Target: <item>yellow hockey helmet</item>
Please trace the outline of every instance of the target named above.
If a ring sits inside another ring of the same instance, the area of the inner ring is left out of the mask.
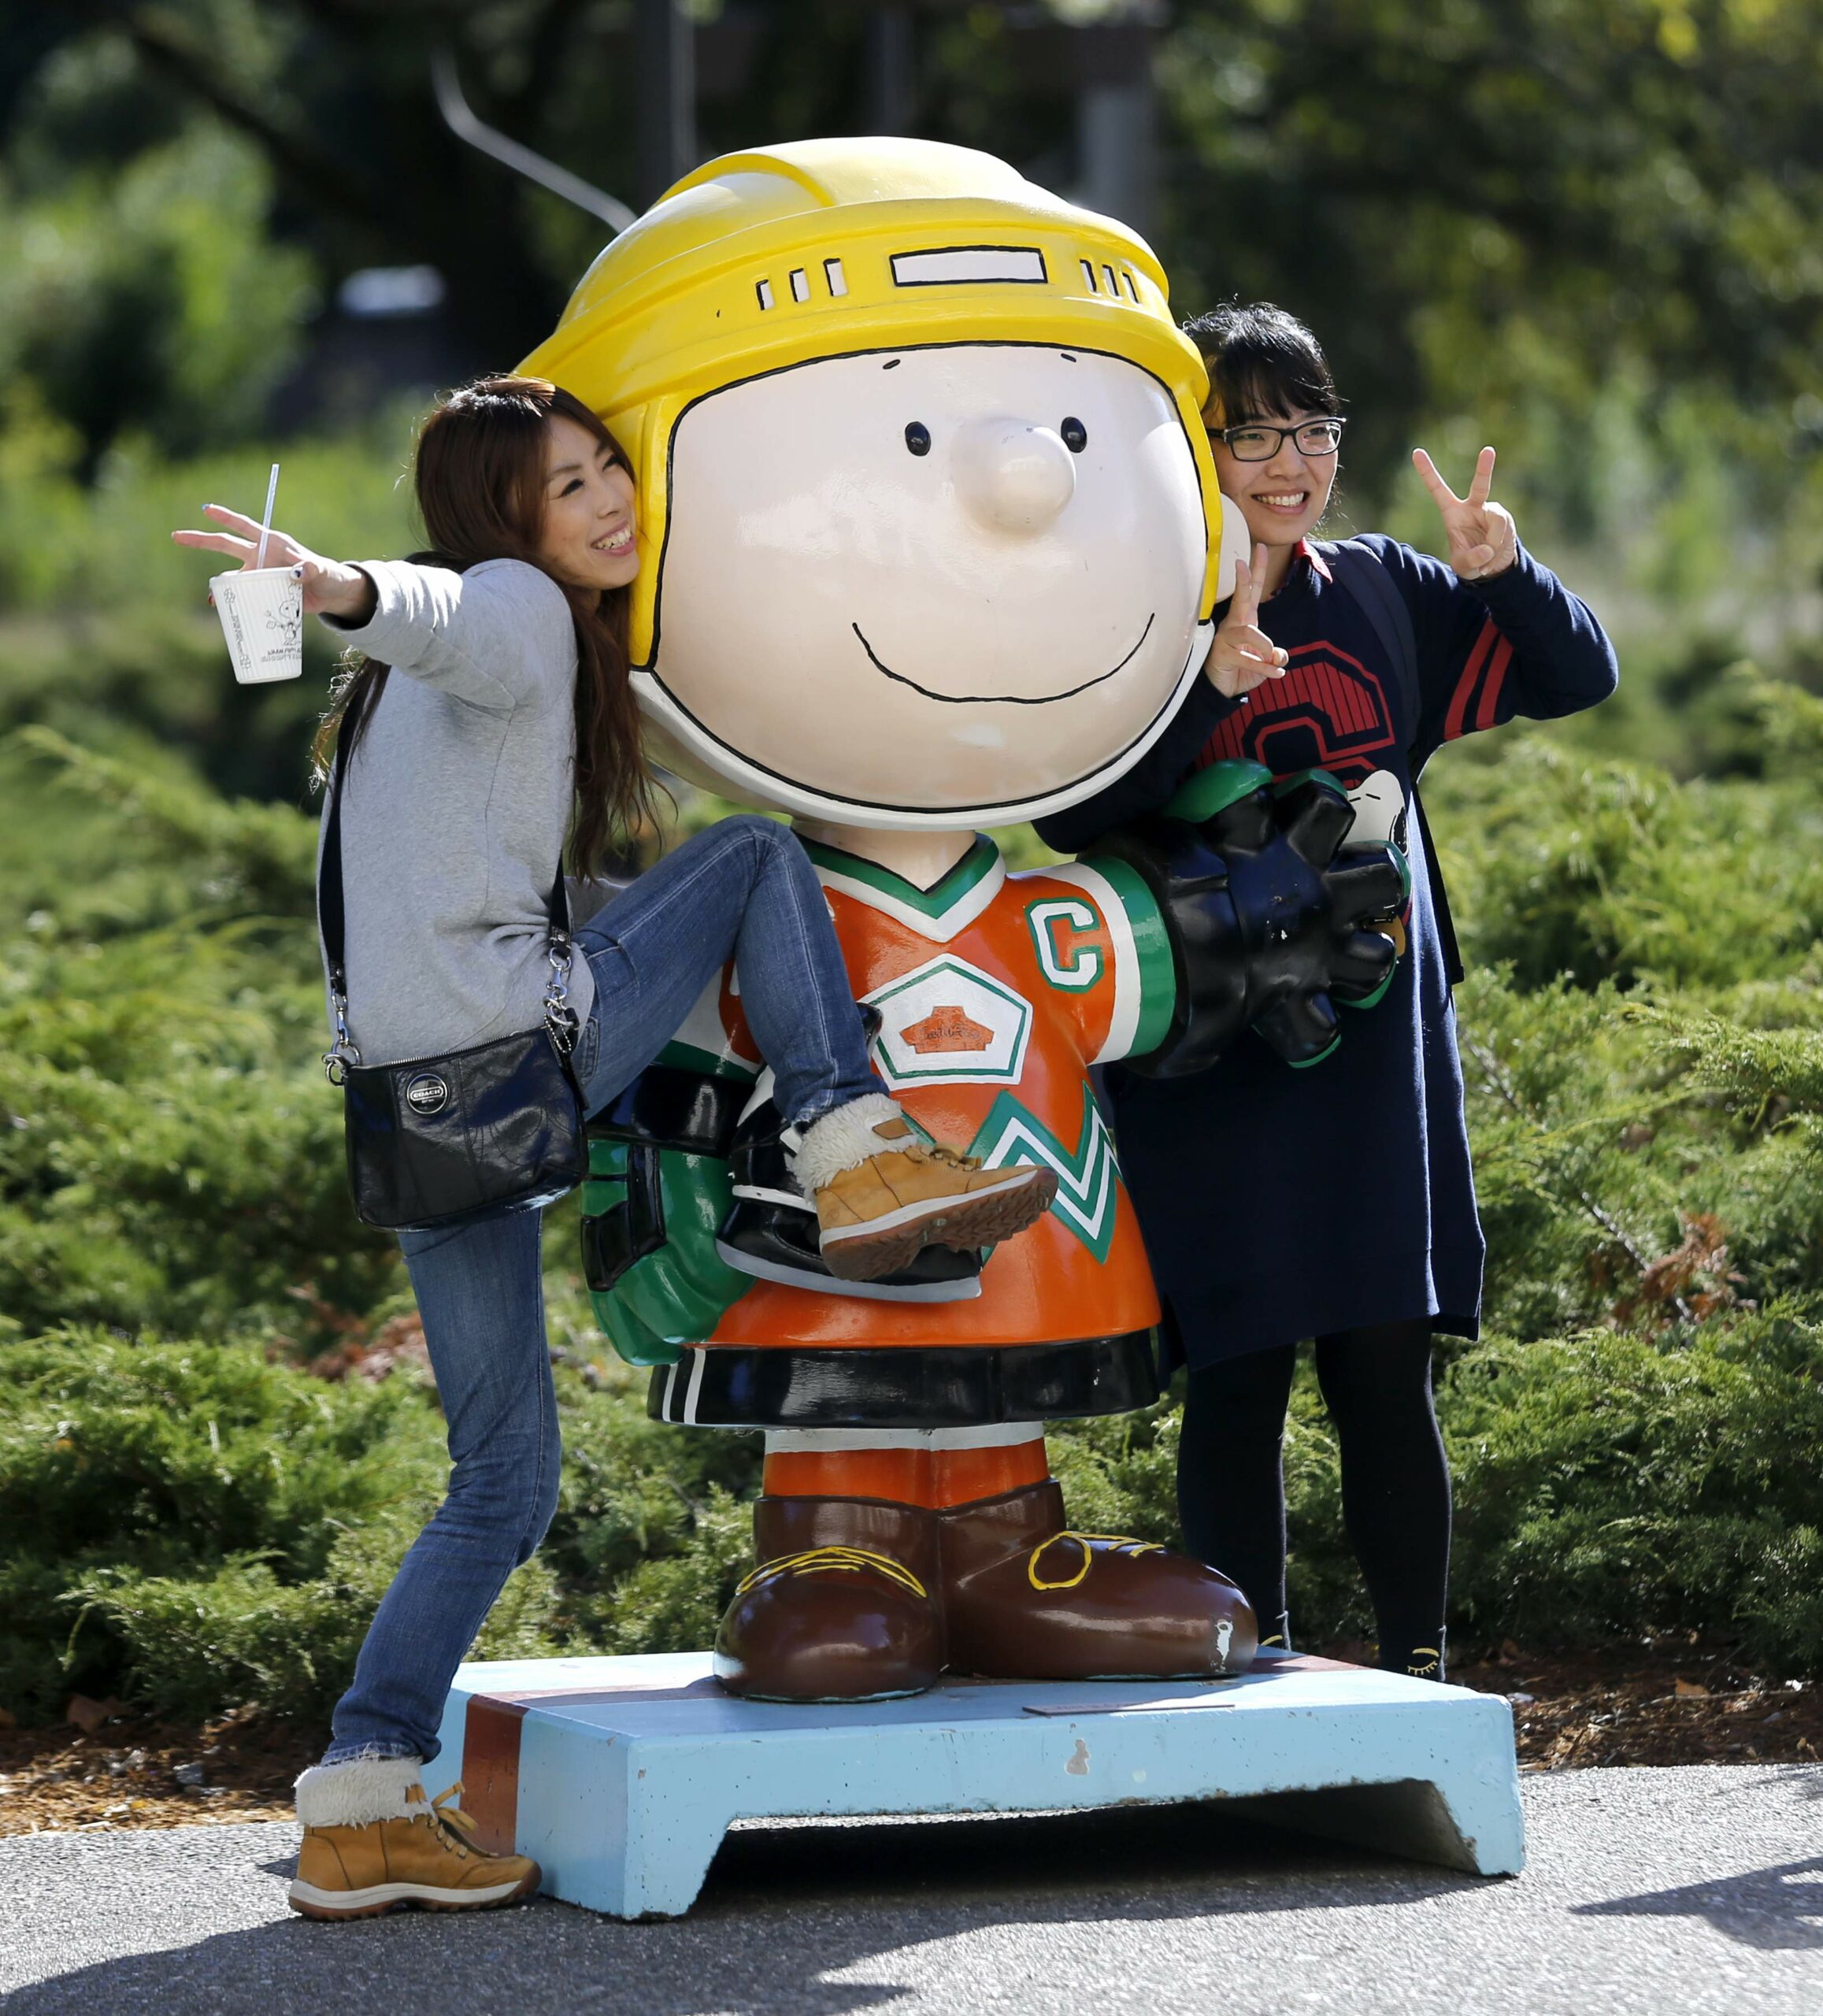
[[[561,384],[601,414],[634,460],[645,565],[634,585],[630,654],[635,666],[649,659],[667,509],[667,470],[673,428],[695,399],[773,370],[869,350],[967,343],[1043,343],[1115,355],[1145,369],[1169,389],[1180,413],[1202,483],[1210,556],[1199,613],[1206,617],[1215,598],[1224,514],[1200,413],[1209,389],[1202,359],[1171,317],[1164,271],[1145,242],[1120,224],[1050,195],[995,158],[973,150],[904,139],[831,139],[798,142],[718,158],[686,177],[598,255],[575,291],[554,332],[519,368]]]

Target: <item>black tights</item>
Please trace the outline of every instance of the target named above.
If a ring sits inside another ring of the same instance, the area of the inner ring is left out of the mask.
[[[1339,1442],[1344,1521],[1378,1619],[1382,1666],[1420,1671],[1441,1658],[1451,1515],[1450,1474],[1432,1403],[1430,1322],[1418,1320],[1343,1332],[1316,1340],[1318,1384]],[[1285,1610],[1286,1524],[1281,1452],[1297,1347],[1288,1344],[1191,1371],[1183,1418],[1177,1481],[1180,1519],[1188,1551],[1236,1581],[1257,1610],[1264,1638],[1279,1632]]]

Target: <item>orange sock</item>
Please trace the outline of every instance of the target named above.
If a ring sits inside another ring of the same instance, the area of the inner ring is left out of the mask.
[[[855,1448],[775,1453],[765,1458],[763,1488],[768,1496],[821,1496],[874,1499],[939,1510],[1045,1482],[1050,1474],[1044,1441],[1037,1438],[1010,1446],[958,1450]]]
[[[1050,1475],[1045,1443],[1041,1437],[1010,1447],[934,1451],[932,1456],[934,1495],[929,1503],[939,1508],[966,1503],[1044,1482]]]

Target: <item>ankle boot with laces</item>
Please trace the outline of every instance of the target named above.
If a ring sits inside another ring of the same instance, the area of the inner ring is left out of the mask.
[[[928,1245],[965,1250],[992,1245],[1028,1228],[1049,1209],[1056,1195],[1058,1178],[1049,1169],[1028,1164],[986,1170],[978,1160],[921,1139],[893,1101],[881,1096],[861,1099],[827,1116],[807,1129],[793,1165],[796,1181],[817,1206],[821,1255],[831,1273],[843,1280],[870,1280],[899,1271]]]
[[[305,1828],[296,1876],[287,1896],[293,1909],[311,1918],[329,1920],[372,1917],[407,1905],[442,1911],[484,1909],[517,1901],[535,1892],[542,1877],[538,1863],[524,1856],[489,1855],[472,1844],[475,1821],[458,1807],[459,1783],[431,1802],[417,1778],[422,1763],[417,1758],[360,1758],[307,1770],[297,1783],[297,1807]]]

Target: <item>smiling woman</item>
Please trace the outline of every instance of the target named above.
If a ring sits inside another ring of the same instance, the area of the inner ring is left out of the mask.
[[[379,1606],[323,1762],[298,1781],[305,1838],[292,1904],[317,1918],[365,1916],[405,1901],[469,1909],[526,1895],[540,1873],[524,1857],[480,1855],[463,1838],[472,1823],[421,1792],[451,1676],[511,1572],[535,1551],[555,1509],[561,1453],[541,1293],[539,1206],[575,1180],[576,1154],[538,1153],[532,1184],[518,1144],[557,1136],[580,1150],[581,1115],[598,1114],[658,1056],[708,984],[738,959],[743,1008],[796,1151],[789,1169],[814,1216],[828,1273],[857,1282],[896,1270],[928,1244],[974,1248],[1021,1233],[1049,1208],[1058,1179],[1036,1168],[988,1171],[914,1134],[876,1079],[821,888],[798,840],[771,820],[731,818],[678,847],[571,937],[562,872],[565,852],[586,869],[610,832],[643,815],[649,788],[624,650],[628,588],[639,571],[635,487],[618,443],[589,410],[547,380],[484,379],[454,394],[425,422],[417,453],[416,493],[435,550],[412,562],[338,562],[274,532],[267,553],[302,583],[305,606],[343,632],[354,656],[318,750],[331,778],[320,879],[335,1082],[348,1086],[350,1155],[365,1217],[398,1231],[449,1429],[451,1489]],[[212,507],[220,531],[176,534],[181,544],[251,559],[251,521]]]
[[[591,415],[586,426],[559,410],[554,411],[547,435],[541,548],[546,566],[565,585],[606,591],[628,586],[637,571],[633,481],[626,462],[617,445]]]
[[[462,573],[491,561],[509,558],[534,565],[554,581],[569,604],[576,647],[575,782],[572,857],[584,873],[598,867],[615,828],[635,833],[650,823],[652,808],[635,707],[627,679],[625,592],[638,571],[634,486],[624,454],[600,421],[564,389],[535,380],[487,378],[460,390],[431,414],[421,432],[416,460],[417,495],[433,550],[418,558]],[[390,668],[351,650],[347,676],[316,739],[318,770],[324,775],[339,736],[350,760],[360,745]],[[345,569],[321,584],[320,612],[332,621],[366,621],[372,613],[374,589],[361,569]],[[306,607],[316,606],[309,564],[306,565]]]
[[[1145,765],[1099,799],[1040,827],[1051,845],[1069,849],[1166,802],[1188,772],[1236,758],[1263,764],[1282,778],[1321,768],[1348,789],[1354,839],[1398,842],[1410,857],[1414,887],[1396,927],[1405,957],[1371,1016],[1353,1017],[1331,1063],[1292,1073],[1258,1046],[1237,1046],[1209,1071],[1158,1083],[1110,1072],[1122,1160],[1168,1307],[1168,1332],[1191,1368],[1178,1468],[1180,1517],[1190,1548],[1237,1577],[1273,1636],[1288,1640],[1281,1443],[1297,1342],[1314,1336],[1320,1384],[1339,1432],[1345,1518],[1378,1614],[1383,1664],[1440,1678],[1451,1489],[1429,1394],[1432,1332],[1475,1334],[1482,1260],[1451,1005],[1446,917],[1434,895],[1414,782],[1440,743],[1514,717],[1562,715],[1606,697],[1616,677],[1613,653],[1590,610],[1519,548],[1510,516],[1488,498],[1494,451],[1484,450],[1466,498],[1449,491],[1421,450],[1414,459],[1440,510],[1448,565],[1380,536],[1314,543],[1334,484],[1344,424],[1327,362],[1314,334],[1284,311],[1260,303],[1225,307],[1187,326],[1210,367],[1206,421],[1216,473],[1255,543],[1199,680]]]

